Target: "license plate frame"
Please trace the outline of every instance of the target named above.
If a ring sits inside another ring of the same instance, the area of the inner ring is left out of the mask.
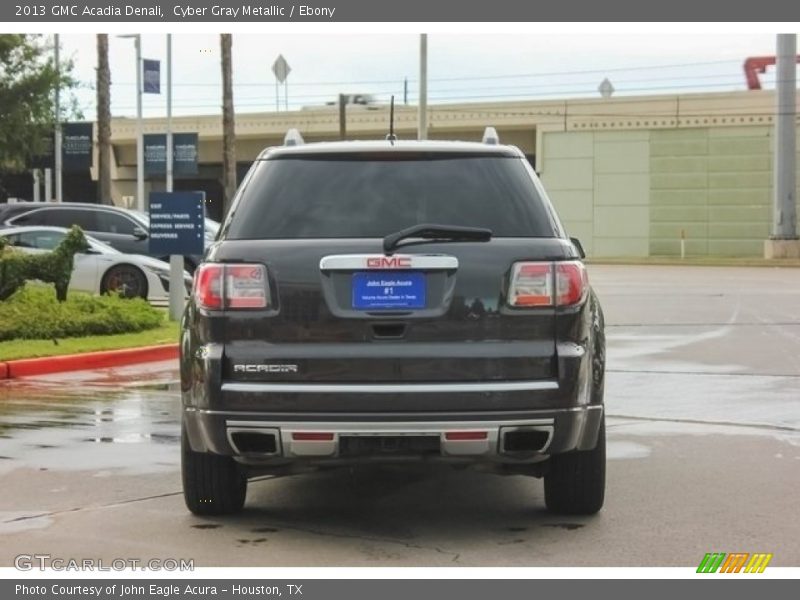
[[[417,310],[426,308],[427,282],[425,273],[418,271],[373,271],[369,272],[355,272],[352,276],[351,286],[352,308],[359,311],[382,311]]]

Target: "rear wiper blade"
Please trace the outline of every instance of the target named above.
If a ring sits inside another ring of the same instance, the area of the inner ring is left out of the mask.
[[[431,224],[418,224],[388,235],[383,240],[383,248],[385,253],[389,253],[398,246],[400,241],[410,238],[419,238],[427,240],[446,241],[451,242],[466,241],[485,242],[491,240],[492,234],[491,229],[473,227]]]

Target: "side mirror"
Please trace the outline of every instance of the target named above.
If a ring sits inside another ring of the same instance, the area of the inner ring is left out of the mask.
[[[133,235],[136,239],[141,240],[147,239],[148,237],[148,233],[143,228],[139,227],[135,227],[133,231]]]
[[[100,251],[90,247],[82,252],[82,254],[91,255],[98,255],[102,253]]]
[[[571,240],[571,241],[576,250],[577,250],[581,259],[585,258],[586,256],[584,249],[579,239],[574,237],[569,239]]]

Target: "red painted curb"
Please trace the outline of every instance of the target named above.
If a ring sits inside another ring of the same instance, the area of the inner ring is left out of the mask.
[[[179,355],[179,348],[178,343],[125,349],[93,352],[9,361],[0,364],[0,378],[13,378],[67,371],[92,369],[119,366],[144,362],[149,362],[176,359]]]

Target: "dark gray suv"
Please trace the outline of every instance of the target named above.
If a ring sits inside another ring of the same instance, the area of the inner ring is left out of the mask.
[[[384,141],[301,144],[297,135],[286,136],[292,144],[264,150],[244,179],[218,237],[195,275],[193,293],[182,320],[181,377],[183,405],[182,466],[185,503],[197,515],[234,513],[243,507],[248,476],[363,463],[434,460],[544,478],[546,506],[557,513],[593,514],[602,507],[605,487],[604,354],[603,314],[589,283],[578,244],[567,237],[538,178],[518,148],[490,143]]]

